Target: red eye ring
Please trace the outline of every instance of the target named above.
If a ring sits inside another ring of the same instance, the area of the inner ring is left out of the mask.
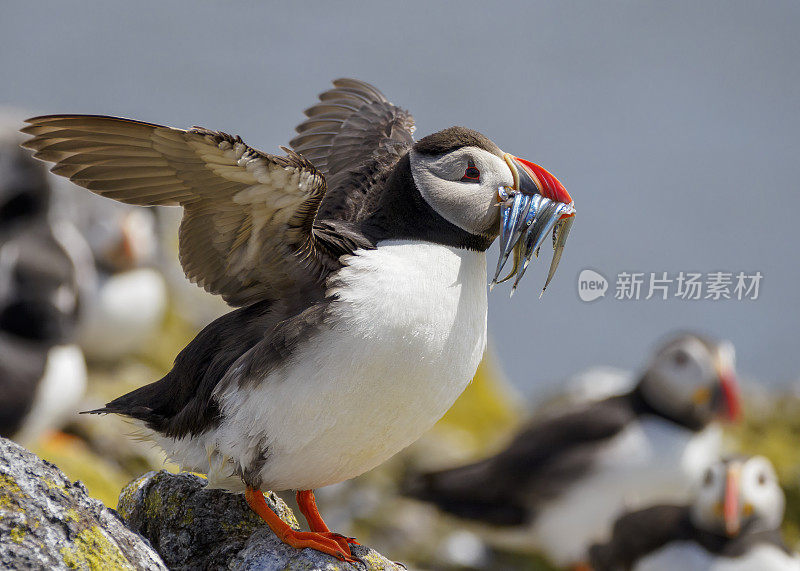
[[[472,160],[468,160],[468,165],[465,171],[464,175],[461,179],[461,181],[472,182],[478,182],[480,179],[480,172]]]

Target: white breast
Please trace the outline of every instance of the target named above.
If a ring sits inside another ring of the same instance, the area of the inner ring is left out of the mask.
[[[690,571],[710,571],[714,563],[715,557],[699,545],[693,542],[685,541],[677,541],[667,545],[640,559],[633,567],[633,571],[673,571],[677,570]]]
[[[329,310],[328,327],[296,350],[292,359],[246,393],[234,386],[220,395],[224,419],[219,429],[208,435],[205,446],[214,458],[229,458],[246,468],[257,450],[267,449],[267,459],[262,472],[265,489],[314,489],[360,475],[412,443],[446,412],[474,375],[485,348],[487,303],[485,253],[405,240],[380,243],[376,250],[360,251],[346,260],[347,265],[329,279],[329,293],[337,295]]]
[[[789,555],[776,546],[767,544],[755,546],[742,556],[736,557],[722,557],[711,554],[698,545],[692,542],[674,542],[641,559],[634,567],[634,571],[672,571],[676,570],[691,571],[800,571],[800,558],[795,554]]]
[[[687,500],[693,484],[702,472],[700,464],[706,465],[718,458],[721,450],[721,434],[718,427],[713,426],[700,433],[695,433],[660,419],[646,418],[639,422],[634,422],[597,452],[597,460],[589,475],[578,482],[562,496],[554,500],[539,513],[531,529],[525,531],[528,544],[534,544],[544,551],[557,564],[566,565],[584,560],[587,548],[593,543],[607,540],[611,527],[618,516],[625,511],[657,503],[679,502]]]
[[[79,335],[79,341],[89,359],[113,360],[139,349],[156,333],[162,322],[167,300],[166,284],[161,274],[153,269],[141,268],[116,274],[100,282],[98,291],[93,295],[81,324]]]
[[[83,354],[76,345],[63,345],[51,348],[48,353],[44,372],[36,391],[34,401],[23,425],[15,436],[15,440],[30,446],[49,429],[57,429],[76,413],[87,386],[87,372]]]

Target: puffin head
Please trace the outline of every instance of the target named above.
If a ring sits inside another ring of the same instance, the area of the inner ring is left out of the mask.
[[[426,202],[447,221],[470,234],[487,238],[486,244],[501,236],[501,254],[493,284],[517,275],[516,286],[532,256],[538,249],[545,236],[553,229],[554,255],[547,283],[551,280],[559,261],[574,213],[573,201],[563,185],[550,173],[538,165],[504,152],[487,137],[473,130],[462,127],[452,127],[428,136],[417,142],[409,153],[410,166],[415,185]],[[515,267],[507,277],[498,280],[502,267],[513,251]]]
[[[12,137],[1,137],[0,142],[0,230],[7,230],[20,224],[25,224],[35,219],[44,219],[50,203],[51,193],[47,170],[41,162],[35,160],[23,149],[19,147],[19,141]]]
[[[668,415],[684,419],[695,428],[701,428],[718,417],[737,422],[741,414],[740,398],[735,373],[735,352],[732,344],[726,341],[718,342],[693,334],[683,334],[669,340],[661,346],[652,359],[639,384],[640,394],[653,408]]]
[[[709,532],[730,537],[736,536],[743,532],[767,531],[777,529],[783,520],[785,505],[785,497],[772,464],[762,456],[728,458],[718,462],[707,469],[697,491],[691,510],[691,517],[695,526]]]

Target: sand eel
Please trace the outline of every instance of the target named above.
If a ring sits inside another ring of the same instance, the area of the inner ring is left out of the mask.
[[[238,308],[209,324],[177,357],[173,368],[163,379],[114,400],[98,412],[119,413],[142,421],[173,460],[187,469],[208,473],[214,485],[244,491],[247,501],[285,543],[351,559],[349,540],[330,531],[317,511],[312,490],[356,476],[376,466],[417,439],[443,415],[472,378],[485,347],[487,302],[485,251],[500,233],[507,256],[521,263],[552,229],[556,247],[549,278],[554,273],[574,212],[571,197],[556,178],[539,166],[503,152],[483,134],[457,126],[414,141],[412,115],[390,103],[374,86],[343,78],[311,108],[283,157],[250,148],[238,137],[203,128],[183,130],[112,117],[62,115],[33,118],[23,131],[33,137],[25,144],[39,158],[56,163],[52,170],[101,195],[138,205],[181,205],[185,209],[179,236],[179,257],[189,279]],[[295,490],[311,532],[293,531],[266,507],[261,489]]]
[[[623,515],[614,525],[613,535],[608,543],[591,547],[591,564],[596,571],[671,571],[677,569],[688,571],[781,571],[800,570],[800,556],[789,549],[782,540],[779,529],[783,518],[785,499],[771,463],[763,456],[729,458],[709,468],[692,503],[685,505],[657,505]]]
[[[658,350],[632,391],[534,421],[520,432],[503,452],[480,462],[411,478],[407,486],[407,494],[433,503],[451,514],[495,527],[486,530],[490,538],[509,548],[542,551],[555,563],[563,566],[584,561],[587,547],[606,536],[615,518],[627,507],[689,497],[692,484],[721,455],[721,431],[713,421],[721,416],[735,419],[740,413],[734,370],[733,346],[688,334],[670,340]]]

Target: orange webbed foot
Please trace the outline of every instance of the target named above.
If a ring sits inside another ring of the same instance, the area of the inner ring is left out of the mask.
[[[286,544],[299,549],[306,548],[311,548],[335,557],[343,561],[352,562],[358,561],[351,553],[348,543],[344,537],[330,532],[325,533],[315,532],[306,532],[292,530],[280,539]]]
[[[355,538],[342,535],[331,531],[322,518],[317,507],[315,497],[312,490],[302,490],[296,492],[296,500],[300,510],[312,531],[327,534],[336,541],[352,545],[361,545]]]
[[[311,531],[307,532],[299,531],[292,528],[271,510],[267,504],[263,494],[260,490],[248,487],[245,494],[245,498],[251,509],[265,521],[282,542],[299,549],[310,548],[331,555],[341,560],[349,562],[357,562],[350,550],[350,544],[360,545],[353,539],[330,531],[318,512],[312,491],[297,492],[298,504],[301,511],[308,521]]]

